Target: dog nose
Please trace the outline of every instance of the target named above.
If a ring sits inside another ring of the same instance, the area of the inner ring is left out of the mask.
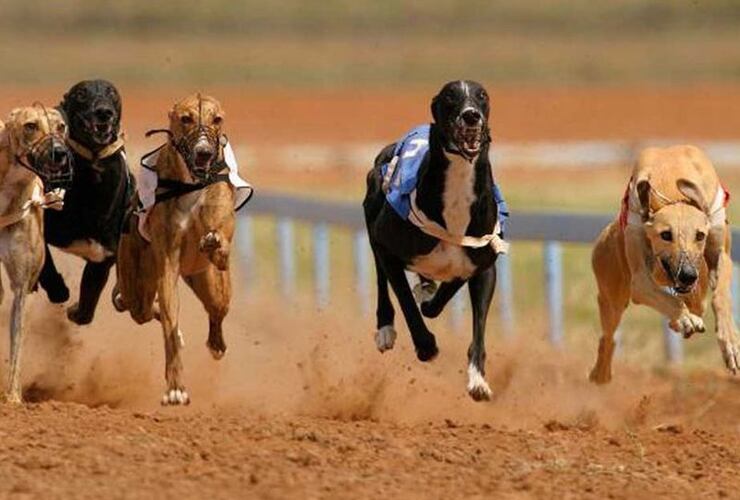
[[[680,284],[686,286],[690,286],[694,284],[698,278],[698,274],[696,268],[692,266],[682,266],[678,273],[677,278]]]
[[[196,146],[195,150],[194,148],[195,159],[197,163],[204,163],[210,160],[214,154],[214,151],[210,147],[204,146]]]
[[[52,156],[55,162],[60,162],[64,159],[66,158],[67,150],[64,146],[60,145],[54,145],[52,148]]]
[[[480,122],[481,118],[480,112],[474,109],[467,109],[462,113],[462,117],[465,123],[470,126],[476,125]]]
[[[94,110],[94,114],[97,119],[101,121],[106,122],[111,120],[114,114],[112,109],[105,107],[101,107]]]

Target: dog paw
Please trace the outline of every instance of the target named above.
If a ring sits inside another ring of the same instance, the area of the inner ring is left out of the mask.
[[[227,349],[223,341],[219,342],[213,342],[209,340],[205,343],[208,349],[214,360],[218,360],[222,359],[225,355]]]
[[[728,338],[722,339],[718,339],[718,343],[727,369],[735,376],[740,368],[740,347],[734,335],[733,335]]]
[[[377,349],[382,353],[388,350],[393,349],[397,335],[396,331],[392,325],[385,325],[378,330],[375,334],[375,341]]]
[[[489,401],[492,396],[492,392],[482,373],[472,364],[468,368],[468,377],[467,392],[474,401]]]
[[[423,316],[430,319],[437,318],[442,311],[442,308],[436,308],[432,306],[433,302],[432,300],[428,300],[420,303],[420,310]]]
[[[10,405],[19,405],[23,403],[22,398],[20,393],[10,392],[4,395],[0,395],[0,403],[6,403]]]
[[[701,333],[705,332],[705,326],[702,318],[691,313],[687,312],[675,320],[672,320],[669,324],[670,328],[674,331],[681,334],[686,338],[690,338],[695,333]]]
[[[603,385],[609,383],[611,380],[611,375],[610,371],[600,369],[598,366],[594,366],[589,375],[589,381],[598,385]]]
[[[437,290],[437,286],[435,282],[425,281],[421,281],[415,285],[412,292],[417,304],[422,304],[431,300],[435,295]]]
[[[166,392],[165,393],[162,398],[161,403],[163,406],[167,406],[190,405],[190,399],[188,393],[183,389],[171,389]]]
[[[199,244],[199,248],[201,252],[209,253],[214,251],[220,248],[222,244],[220,235],[214,231],[210,231],[201,238]]]
[[[127,308],[122,296],[117,285],[113,289],[111,296],[111,300],[114,307],[117,312],[126,312]]]
[[[432,361],[438,355],[439,351],[436,344],[436,340],[433,334],[429,333],[429,338],[415,346],[416,354],[419,361],[426,362]]]
[[[79,303],[75,303],[67,309],[67,316],[70,321],[78,325],[86,325],[91,323],[93,319],[93,316],[89,314],[85,314],[81,313],[79,307]]]

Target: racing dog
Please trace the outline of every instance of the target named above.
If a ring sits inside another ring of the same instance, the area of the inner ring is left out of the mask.
[[[117,270],[118,282],[113,301],[118,310],[128,310],[135,321],[142,323],[158,318],[164,334],[166,391],[162,400],[163,405],[189,404],[190,399],[183,382],[180,350],[183,346],[183,336],[178,324],[179,301],[177,287],[180,275],[193,290],[209,314],[209,331],[207,346],[215,359],[220,359],[227,351],[222,334],[222,322],[227,313],[231,296],[229,265],[230,246],[234,230],[235,189],[223,172],[227,169],[224,159],[225,137],[221,131],[225,112],[215,98],[198,94],[190,96],[175,104],[169,114],[169,129],[149,132],[165,132],[169,137],[169,141],[142,161],[142,172],[149,169],[156,174],[156,197],[144,220],[144,212],[131,217],[119,246]]]
[[[20,384],[20,368],[26,297],[34,288],[44,261],[43,208],[60,208],[63,203],[64,189],[68,186],[72,176],[72,165],[71,156],[65,144],[66,126],[60,112],[38,105],[15,109],[11,112],[6,126],[0,122],[0,259],[4,264],[14,296],[10,321],[10,360],[9,379],[6,397],[9,402],[20,403],[22,399]],[[0,281],[0,302],[4,291]]]
[[[488,156],[490,140],[488,124],[489,98],[482,85],[471,81],[448,82],[432,100],[431,107],[434,123],[415,128],[398,143],[390,144],[381,151],[367,177],[367,192],[363,204],[368,233],[375,260],[378,290],[376,346],[382,352],[391,349],[395,343],[394,312],[388,289],[389,282],[397,298],[410,331],[418,359],[430,362],[438,353],[435,337],[426,326],[422,317],[434,318],[440,314],[447,303],[464,284],[468,283],[473,315],[473,339],[468,351],[468,392],[474,400],[490,399],[491,391],[485,379],[485,324],[496,281],[495,259],[505,246],[499,235],[499,201],[503,202],[495,186]],[[440,281],[441,285],[431,297],[423,297],[418,308],[413,293],[405,274],[405,269],[419,274],[427,291],[432,281]]]
[[[114,85],[104,80],[89,80],[76,83],[65,95],[60,105],[69,127],[68,144],[73,152],[76,174],[62,211],[45,211],[46,259],[39,281],[52,303],[62,303],[68,301],[70,293],[61,275],[56,268],[48,246],[50,244],[86,260],[81,282],[78,302],[68,308],[67,315],[70,320],[81,325],[90,323],[93,319],[100,295],[108,279],[110,269],[114,264],[124,216],[129,207],[134,184],[127,165],[123,138],[120,132],[121,98]]]
[[[675,146],[666,148],[648,148],[641,153],[635,166],[623,200],[620,216],[603,230],[594,247],[592,263],[598,286],[598,300],[602,329],[597,361],[590,375],[591,381],[602,385],[610,381],[615,331],[630,300],[652,307],[668,318],[672,329],[687,338],[697,332],[704,332],[704,299],[709,289],[713,292],[711,302],[716,321],[717,339],[727,368],[733,373],[737,372],[740,359],[731,305],[732,262],[730,257],[731,237],[725,209],[730,196],[724,189],[710,161],[700,149],[692,146]]]

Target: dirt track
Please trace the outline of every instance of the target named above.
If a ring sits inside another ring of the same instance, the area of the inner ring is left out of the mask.
[[[263,291],[239,288],[225,328],[230,349],[224,361],[214,362],[204,348],[206,317],[189,293],[183,291],[182,321],[186,337],[185,380],[195,402],[185,409],[160,409],[158,403],[162,386],[162,345],[157,325],[135,326],[127,317],[113,313],[105,295],[94,325],[78,329],[65,322],[62,310],[47,305],[39,294],[32,299],[30,333],[24,352],[24,377],[27,397],[40,402],[18,408],[0,404],[0,497],[235,497],[447,497],[616,497],[737,497],[740,435],[736,416],[740,410],[740,384],[718,371],[689,375],[647,372],[629,365],[629,352],[617,362],[614,384],[598,389],[584,381],[593,352],[553,352],[542,342],[543,332],[524,329],[510,344],[491,334],[487,374],[497,398],[489,404],[475,404],[464,395],[466,339],[446,333],[444,321],[431,322],[442,349],[439,359],[425,366],[415,361],[405,329],[400,327],[398,349],[381,356],[372,347],[372,320],[338,308],[320,312],[301,302],[287,307]],[[660,102],[662,125],[636,105],[637,134],[728,137],[740,130],[737,111],[717,120],[740,95],[737,90],[720,89],[710,95],[687,91]],[[562,96],[540,130],[532,128],[530,138],[585,137],[594,125],[575,100]],[[334,100],[305,100],[287,128],[305,133],[306,140],[353,139],[346,130],[331,127],[340,117],[333,113],[311,132],[312,114]],[[270,117],[268,102],[261,111],[233,110],[245,133],[267,142],[278,121],[258,130],[259,114]],[[604,121],[604,136],[618,137],[628,127],[629,109],[606,103],[614,117]],[[131,114],[141,117],[164,115],[165,99],[161,95]],[[65,258],[60,267],[76,286],[79,265]],[[526,139],[526,123],[502,129],[501,135]],[[378,118],[370,128],[372,140],[388,132],[390,125]],[[418,113],[407,108],[395,118],[401,131]],[[694,112],[691,119],[667,112],[679,103]],[[522,104],[538,93],[529,90],[518,95]],[[638,93],[613,98],[622,106]],[[146,126],[137,120],[135,131]],[[0,352],[7,358],[4,340]],[[698,100],[683,102],[691,94]]]

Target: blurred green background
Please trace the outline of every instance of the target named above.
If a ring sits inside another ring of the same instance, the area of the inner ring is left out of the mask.
[[[449,74],[473,75],[480,80],[508,83],[590,83],[734,81],[740,76],[740,46],[737,27],[740,20],[740,2],[733,0],[568,0],[450,0],[402,1],[380,0],[273,1],[115,0],[49,2],[0,0],[0,82],[39,83],[66,81],[102,66],[106,77],[125,83],[155,85],[161,82],[221,83],[308,86],[415,84],[448,79]]]

